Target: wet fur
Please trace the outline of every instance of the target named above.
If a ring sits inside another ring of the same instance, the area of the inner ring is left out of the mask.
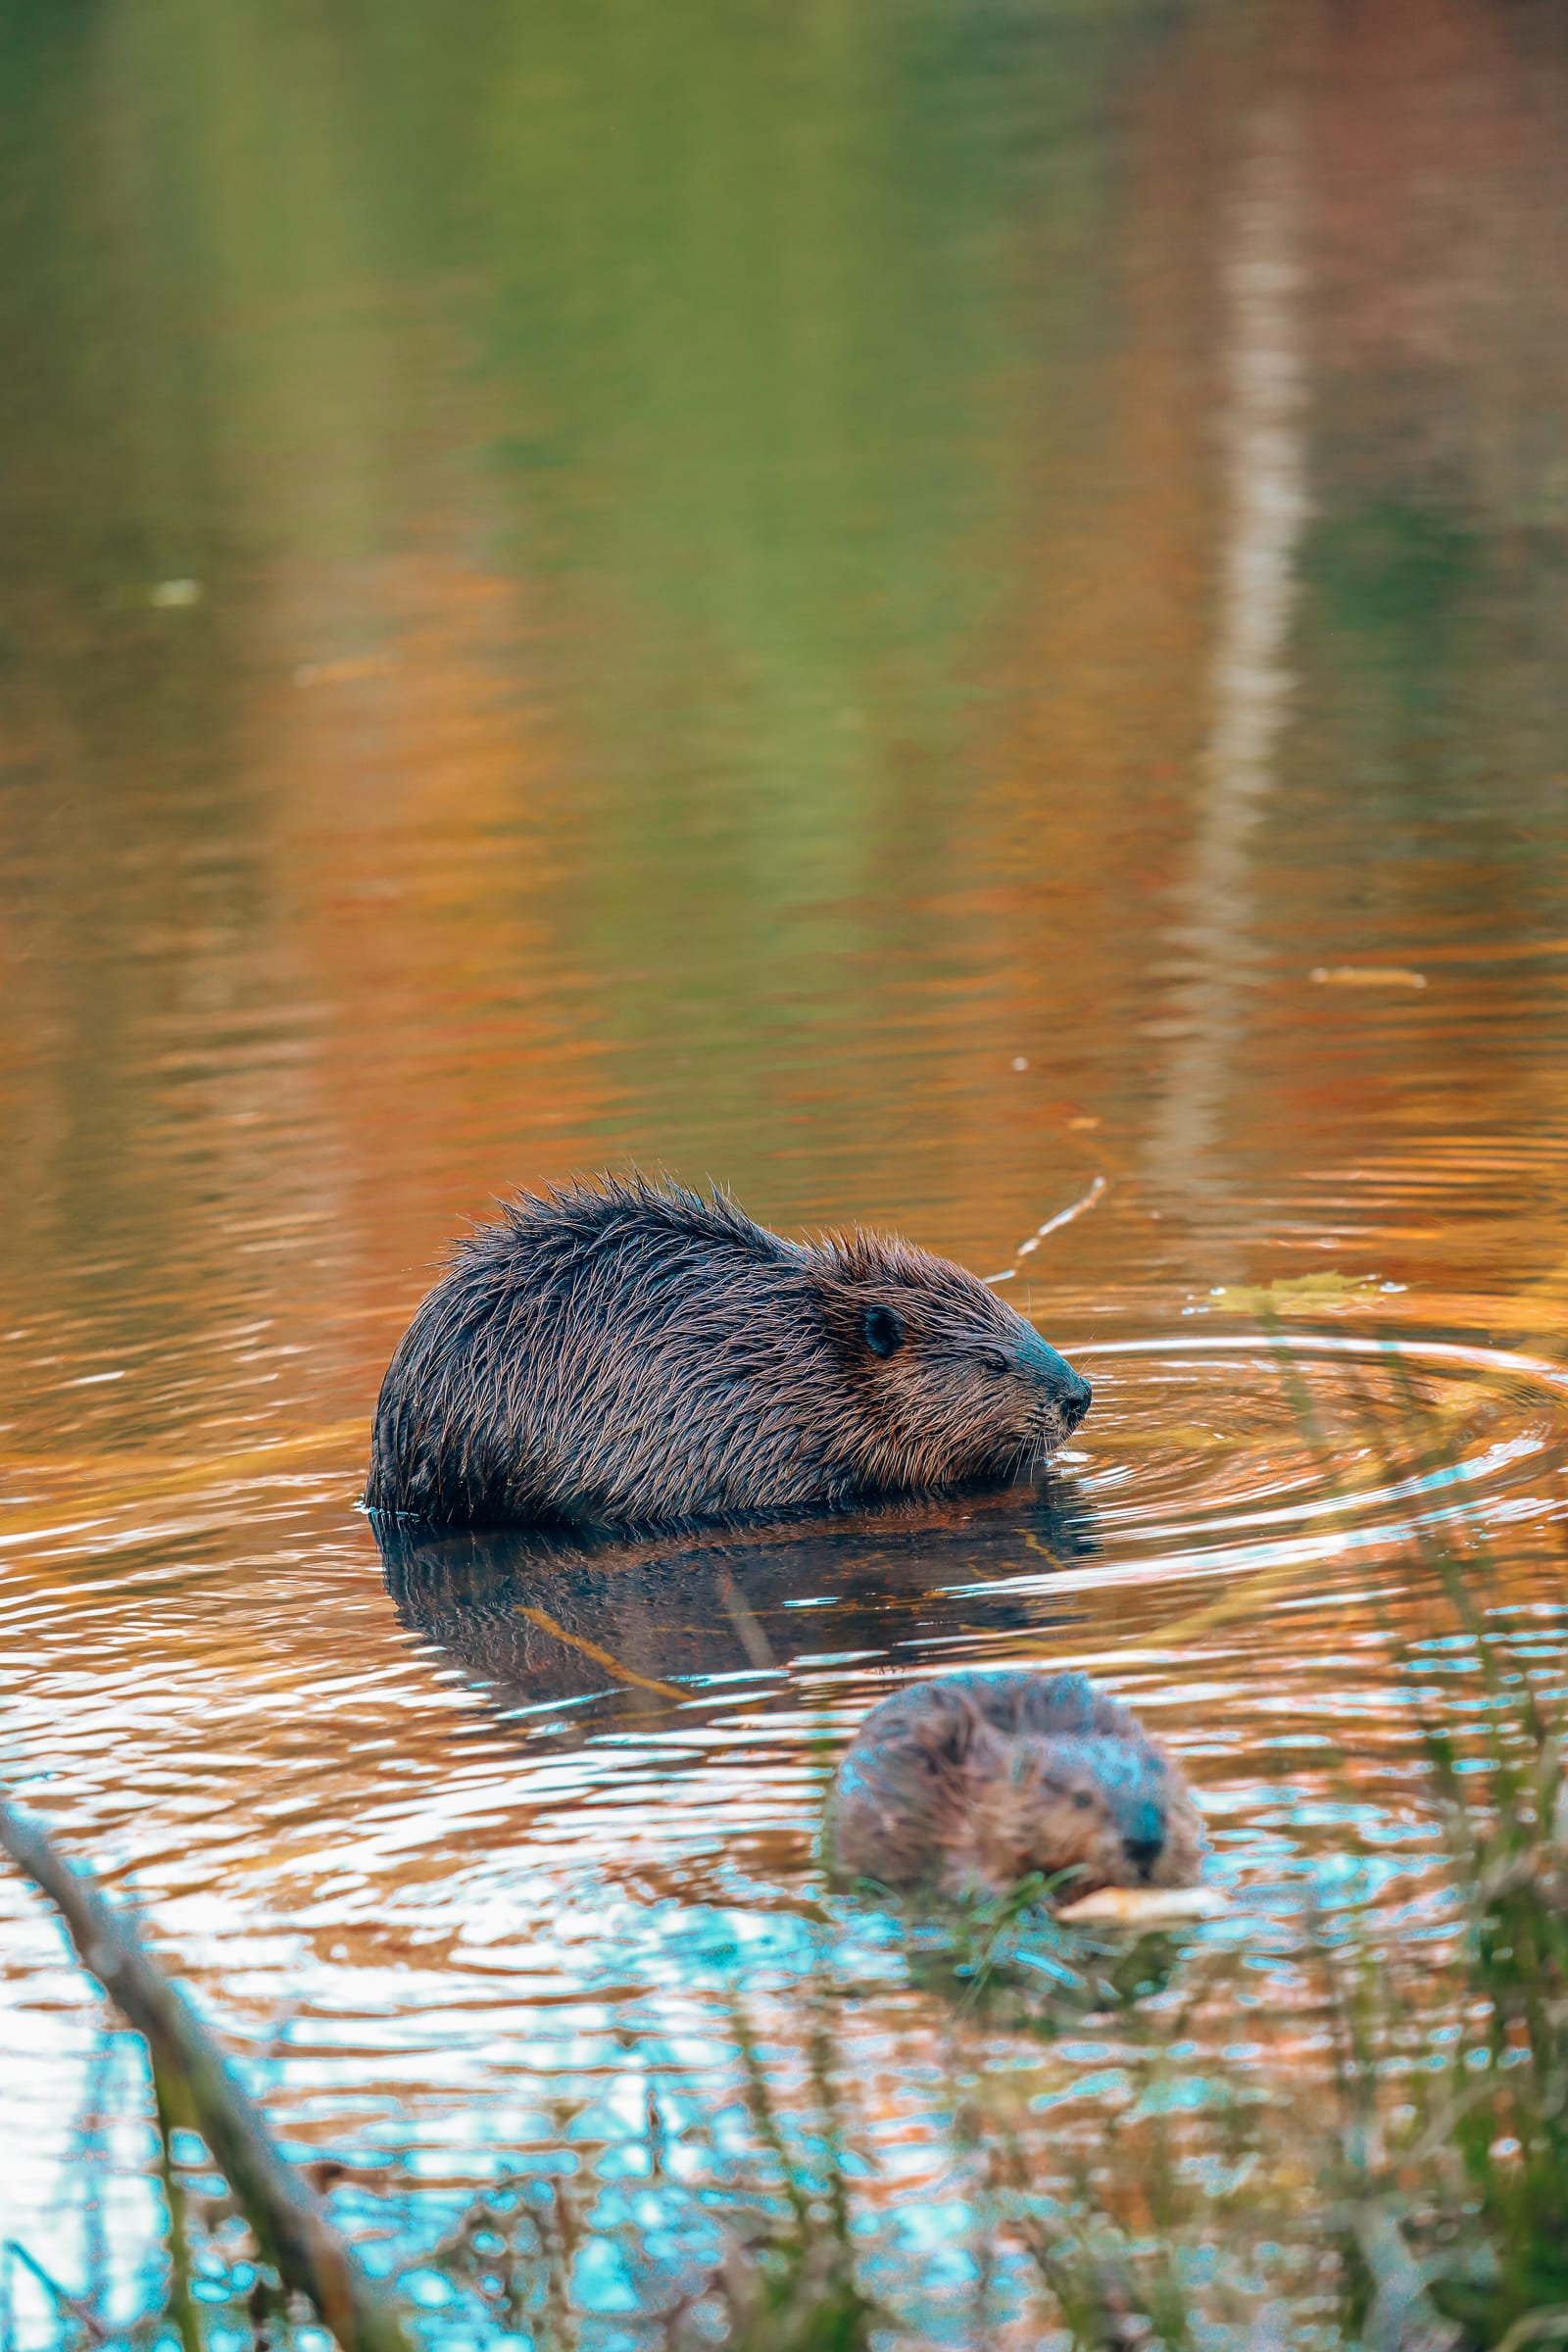
[[[1062,1902],[1103,1886],[1188,1886],[1199,1879],[1203,1845],[1200,1820],[1184,1777],[1126,1708],[1096,1690],[1082,1675],[1048,1676],[1024,1672],[956,1675],[909,1686],[870,1711],[841,1763],[832,1813],[837,1871],[846,1879],[867,1879],[895,1891],[961,1899],[1000,1895],[1030,1875],[1073,1874],[1057,1891]]]
[[[1089,1387],[1008,1307],[969,1272],[895,1238],[862,1233],[794,1244],[760,1227],[722,1195],[707,1199],[672,1184],[608,1180],[515,1200],[460,1246],[398,1348],[379,1394],[365,1504],[447,1527],[563,1523],[634,1530],[823,1507],[1009,1474],[1061,1442],[1088,1407]]]

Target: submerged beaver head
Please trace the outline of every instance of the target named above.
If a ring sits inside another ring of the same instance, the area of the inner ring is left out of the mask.
[[[719,1194],[707,1200],[675,1185],[612,1180],[514,1201],[461,1246],[398,1347],[377,1403],[366,1506],[446,1525],[498,1526],[556,1521],[632,1529],[831,1506],[1009,1474],[1060,1443],[1089,1409],[1091,1387],[973,1274],[895,1239],[858,1233],[805,1245],[768,1233]]]
[[[1198,1878],[1203,1844],[1198,1813],[1182,1774],[1123,1706],[1099,1693],[1082,1675],[958,1674],[912,1686],[873,1708],[842,1761],[835,1801],[834,1841],[839,1870],[899,1890],[963,1897],[997,1895],[1034,1875],[1065,1878],[1063,1900],[1107,1886],[1191,1886]]]
[[[1092,1386],[987,1286],[964,1268],[915,1249],[897,1238],[859,1232],[821,1244],[818,1285],[826,1322],[872,1423],[879,1483],[894,1488],[926,1488],[1019,1471],[1062,1443],[1082,1421],[1092,1401]]]
[[[947,1882],[966,1892],[998,1892],[1031,1875],[1070,1874],[1069,1898],[1103,1886],[1181,1883],[1178,1852],[1167,1837],[1169,1787],[1163,1760],[1115,1740],[1004,1735],[987,1731],[976,1740],[965,1762],[971,1801],[966,1834],[948,1859]]]

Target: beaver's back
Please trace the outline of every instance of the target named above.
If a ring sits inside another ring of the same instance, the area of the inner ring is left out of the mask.
[[[854,1408],[811,1299],[804,1250],[756,1225],[727,1201],[641,1184],[616,1184],[516,1202],[459,1249],[447,1273],[422,1303],[391,1363],[377,1403],[366,1506],[442,1524],[501,1525],[557,1519],[620,1526],[775,1510],[833,1499],[845,1485],[844,1427]]]

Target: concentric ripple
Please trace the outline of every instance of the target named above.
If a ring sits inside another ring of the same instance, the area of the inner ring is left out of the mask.
[[[1097,1382],[1092,1446],[1080,1468],[1105,1551],[1134,1554],[1146,1573],[1151,1563],[1218,1574],[1299,1556],[1301,1561],[1418,1544],[1446,1531],[1477,1542],[1508,1524],[1558,1520],[1568,1506],[1560,1476],[1562,1444],[1568,1433],[1568,1371],[1541,1357],[1403,1334],[1390,1340],[1319,1333],[1140,1339],[1079,1350]]]
[[[789,1987],[813,1967],[823,1888],[816,1836],[825,1773],[866,1709],[899,1681],[956,1664],[1084,1666],[1135,1704],[1192,1775],[1208,1826],[1211,1876],[1235,1903],[1200,1938],[1244,1943],[1282,2009],[1307,1917],[1369,1905],[1387,1935],[1446,1932],[1442,1828],[1422,1775],[1413,1697],[1447,1710],[1460,1746],[1482,1738],[1473,1641],[1445,1598],[1446,1562],[1466,1563],[1505,1656],[1560,1680],[1568,1374],[1547,1360],[1434,1336],[1171,1329],[1075,1350],[1097,1384],[1082,1441],[1040,1484],[799,1523],[586,1548],[514,1534],[377,1546],[348,1504],[361,1445],[335,1430],[272,1454],[143,1468],[140,1488],[28,1475],[25,1518],[0,1559],[9,1598],[9,1768],[141,1902],[242,2046],[294,2020],[268,2095],[296,2141],[419,2168],[396,2230],[409,2246],[518,2138],[517,2103],[592,2115],[619,2069],[674,2083],[724,2077],[724,2005],[741,1978],[787,2036]],[[60,2115],[60,2081],[87,2083],[86,2015],[44,1966],[47,1936],[19,1888],[6,1889],[13,2041],[39,2051],[0,2100],[0,2138],[19,2146]],[[919,1971],[877,1914],[840,1901],[828,1912],[839,1961],[863,1988],[867,2067],[883,2065],[886,2015],[923,2032]],[[941,2173],[941,2122],[915,2102],[893,2133],[898,2163]],[[57,2130],[28,2211],[41,2242],[70,2150]]]

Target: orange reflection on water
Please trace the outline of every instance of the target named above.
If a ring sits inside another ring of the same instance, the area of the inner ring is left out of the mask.
[[[1568,321],[1557,245],[1568,61],[1544,12],[1458,0],[1298,11],[1266,40],[1223,11],[1124,8],[993,28],[994,51],[923,10],[714,38],[700,7],[667,18],[660,84],[636,14],[475,5],[459,55],[411,0],[412,50],[305,18],[254,42],[235,14],[74,20],[1,76],[0,234],[17,363],[3,387],[0,1088],[11,1180],[0,1240],[0,1539],[11,1773],[149,1917],[225,2025],[254,2043],[298,2014],[269,2095],[298,2137],[478,2179],[530,2112],[723,2035],[722,1927],[766,1999],[808,1971],[823,1768],[890,1679],[962,1662],[1081,1662],[1133,1698],[1192,1768],[1293,2069],[1314,2067],[1289,1954],[1304,1915],[1352,1882],[1389,1922],[1428,1919],[1439,1832],[1416,1767],[1404,1640],[1462,1715],[1476,1677],[1450,1654],[1430,1546],[1483,1562],[1495,1623],[1547,1675],[1560,1651],[1565,968],[1561,388]],[[529,1552],[386,1564],[354,1508],[375,1381],[444,1241],[498,1191],[626,1158],[720,1180],[782,1228],[879,1218],[990,1272],[1096,1375],[1096,1412],[1051,1492],[586,1561]],[[44,2150],[24,2226],[46,2231],[87,2029],[21,1889],[4,1886],[0,1948],[8,2061],[47,2047],[53,2067],[0,2091],[0,2144]],[[846,1942],[886,1980],[847,2020],[891,2170],[871,2194],[895,2217],[944,2177],[946,2124],[908,2069],[943,2050],[948,2012],[852,1919]],[[1094,2131],[1096,2058],[1048,2050],[1028,2082]],[[1335,968],[1419,973],[1425,987],[1323,987]]]

